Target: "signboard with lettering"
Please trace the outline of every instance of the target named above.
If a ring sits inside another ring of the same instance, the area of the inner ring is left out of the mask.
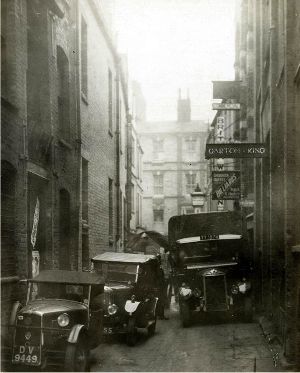
[[[213,99],[239,99],[240,95],[240,91],[241,81],[213,81]]]
[[[233,144],[206,144],[206,148],[205,157],[206,159],[215,158],[263,158],[268,156],[268,150],[265,144],[261,143],[235,143]]]
[[[240,110],[240,103],[212,103],[212,109],[215,110]]]
[[[212,171],[212,200],[219,200],[221,199],[225,200],[234,200],[240,198],[240,171]]]

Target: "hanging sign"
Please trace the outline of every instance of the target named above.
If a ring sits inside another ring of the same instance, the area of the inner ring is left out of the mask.
[[[240,110],[240,103],[212,103],[212,110]]]
[[[213,99],[239,99],[240,95],[240,91],[241,81],[213,81]]]
[[[263,158],[268,156],[268,150],[265,144],[261,143],[241,143],[227,144],[206,144],[206,148],[205,157],[206,159],[215,158]]]
[[[225,200],[234,200],[240,198],[240,171],[212,171],[212,200],[219,200],[221,199]]]
[[[32,232],[31,233],[31,240],[32,248],[34,249],[35,247],[37,235],[37,231],[39,219],[39,213],[40,205],[38,197],[37,198],[36,203],[33,220]]]

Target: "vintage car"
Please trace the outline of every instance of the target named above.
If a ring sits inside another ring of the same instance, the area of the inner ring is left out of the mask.
[[[248,322],[252,320],[252,303],[250,273],[251,267],[244,254],[245,243],[241,234],[240,218],[239,214],[216,212],[172,217],[169,222],[169,230],[174,280],[176,287],[182,325],[185,327],[190,325],[194,315],[202,316],[215,314],[217,312],[222,312],[232,316],[237,316]],[[194,235],[197,231],[199,235]]]
[[[25,305],[15,304],[12,311],[10,325],[12,342],[11,347],[11,361],[13,370],[47,370],[56,369],[70,371],[87,371],[89,367],[89,350],[99,344],[102,339],[102,333],[103,311],[99,305],[93,303],[93,299],[102,294],[104,290],[104,283],[102,277],[94,273],[60,270],[46,270],[41,272],[35,278],[27,280],[27,300]]]
[[[156,323],[156,312],[160,285],[159,280],[160,276],[159,267],[159,262],[156,256],[152,255],[107,252],[93,258],[92,261],[95,271],[104,277],[105,283],[102,305],[104,312],[104,323],[103,330],[105,335],[113,334],[126,333],[127,344],[132,346],[136,344],[137,340],[137,328],[146,328],[150,336],[155,333]]]

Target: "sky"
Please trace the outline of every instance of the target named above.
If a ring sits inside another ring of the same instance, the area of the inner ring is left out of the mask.
[[[147,103],[147,120],[175,120],[178,89],[181,88],[182,97],[186,97],[188,89],[192,107],[192,119],[201,119],[207,121],[213,119],[214,113],[211,109],[212,97],[212,80],[234,80],[234,41],[235,37],[234,20],[234,8],[235,0],[115,0],[114,9],[114,22],[117,33],[117,41],[119,52],[127,54],[130,78],[140,83]]]

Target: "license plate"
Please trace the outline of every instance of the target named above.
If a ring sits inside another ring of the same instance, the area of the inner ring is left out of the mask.
[[[104,327],[103,330],[104,334],[112,334],[113,332],[113,328],[111,327]]]
[[[39,365],[41,361],[41,350],[40,346],[19,345],[21,346],[14,346],[13,353],[12,362],[16,364],[37,365]]]

